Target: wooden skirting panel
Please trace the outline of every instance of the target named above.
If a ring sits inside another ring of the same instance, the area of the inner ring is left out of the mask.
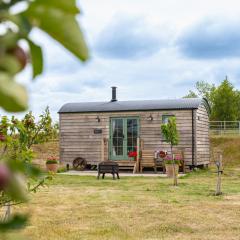
[[[119,164],[119,166],[125,166],[134,167],[134,166],[136,162],[134,161],[119,160],[117,161],[113,161]]]

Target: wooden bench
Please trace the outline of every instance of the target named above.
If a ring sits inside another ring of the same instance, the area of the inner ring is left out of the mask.
[[[155,155],[153,150],[142,150],[142,154],[140,162],[140,172],[142,172],[144,167],[148,167],[153,168],[155,172],[157,172],[157,168],[160,167],[162,168],[163,172],[165,172],[165,168],[164,161],[163,159],[155,159]],[[184,149],[180,148],[179,149],[175,149],[174,148],[173,153],[175,156],[177,155],[181,157],[182,158],[181,163],[179,170],[184,173],[185,173],[185,168],[184,153]]]
[[[112,174],[114,180],[115,178],[115,174],[116,174],[118,179],[120,179],[119,176],[119,166],[116,162],[110,161],[103,161],[105,162],[100,162],[98,165],[98,174],[97,178],[99,179],[101,173],[102,175],[103,180],[104,178],[106,173],[108,173]]]

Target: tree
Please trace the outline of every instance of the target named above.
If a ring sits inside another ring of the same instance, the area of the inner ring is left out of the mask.
[[[225,79],[218,88],[214,91],[213,98],[212,111],[211,120],[224,121],[234,121],[239,120],[239,95],[238,91],[235,90],[233,85],[227,80],[229,79]]]
[[[84,61],[88,59],[88,50],[79,25],[76,19],[79,10],[76,4],[76,0],[0,0],[0,25],[1,29],[0,42],[0,107],[10,112],[18,112],[25,111],[28,106],[28,99],[26,87],[15,81],[15,76],[25,68],[27,64],[29,55],[32,68],[33,78],[41,74],[43,70],[43,56],[41,47],[31,40],[30,34],[33,28],[37,27],[48,34],[76,56],[80,60]],[[26,201],[26,190],[31,191],[35,191],[43,182],[42,176],[39,170],[31,164],[32,154],[30,147],[36,139],[33,141],[28,139],[34,139],[35,134],[40,135],[40,130],[35,128],[33,121],[33,115],[30,113],[26,116],[24,121],[19,121],[13,117],[11,121],[5,117],[1,119],[0,134],[0,142],[2,146],[0,156],[0,206],[7,205],[7,211],[3,222],[0,221],[0,231],[5,231],[22,227],[26,221],[26,216],[13,215],[10,219],[10,205]],[[12,15],[12,8],[19,3],[25,3],[26,8],[22,11]],[[20,41],[25,41],[28,45],[30,51],[30,55],[22,47]],[[37,185],[31,188],[31,184],[33,179],[38,181]],[[22,184],[19,180],[19,174],[24,179],[26,184]],[[44,124],[45,127],[49,123],[49,119]],[[28,121],[29,126],[25,126]],[[31,131],[35,129],[35,133]]]
[[[176,124],[176,118],[174,117],[170,117],[167,124],[164,124],[161,126],[161,130],[164,138],[166,142],[170,144],[171,154],[172,163],[173,169],[173,185],[176,186],[177,186],[177,177],[175,167],[175,165],[173,153],[173,146],[178,145],[179,139],[179,137]]]
[[[196,89],[197,93],[193,92],[195,91],[190,90],[188,95],[185,96],[185,98],[194,97],[205,97],[208,101],[210,105],[211,109],[211,111],[210,120],[221,121],[238,121],[240,118],[240,91],[234,88],[233,84],[230,83],[227,77],[226,78],[219,86],[215,87],[217,86],[201,81],[196,83]]]
[[[215,90],[215,86],[214,84],[210,84],[206,82],[202,81],[198,81],[196,84],[196,88],[198,93],[198,97],[199,96],[203,98],[206,98],[208,101],[211,107],[212,104],[213,96]]]
[[[49,133],[51,133],[52,129],[50,113],[48,107],[39,117],[39,121],[36,122],[31,112],[27,113],[23,119],[19,120],[13,117],[9,119],[5,116],[3,116],[0,122],[0,139],[1,159],[5,161],[0,161],[0,191],[1,195],[0,200],[0,208],[5,206],[7,210],[4,217],[5,221],[9,219],[11,211],[10,210],[12,205],[19,204],[27,200],[27,192],[35,191],[41,186],[45,185],[45,181],[51,178],[51,175],[43,176],[40,170],[32,165],[31,162],[34,156],[31,148],[33,144],[48,141],[49,137]],[[22,182],[26,183],[27,188],[22,188]],[[19,182],[18,180],[20,176],[26,176]],[[0,224],[0,230],[2,228],[7,224]],[[25,221],[24,215],[19,218]],[[11,221],[15,221],[15,217]]]
[[[213,99],[213,94],[215,90],[215,86],[214,84],[210,84],[204,81],[197,81],[195,86],[196,90],[196,92],[191,90],[189,90],[189,93],[183,98],[198,98],[196,97],[206,98],[211,106],[212,104]]]
[[[185,96],[182,98],[198,98],[198,96],[194,91],[190,90],[189,89],[189,93]]]
[[[22,121],[26,130],[28,134],[28,146],[30,146],[33,144],[42,143],[46,142],[53,137],[53,136],[57,134],[55,133],[56,129],[55,128],[56,126],[52,124],[52,119],[50,114],[49,107],[46,107],[46,108],[43,113],[39,116],[39,121],[35,123],[35,118],[32,113],[32,111],[31,111],[25,115],[24,119]]]

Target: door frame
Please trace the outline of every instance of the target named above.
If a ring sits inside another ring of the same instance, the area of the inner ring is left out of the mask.
[[[123,134],[127,136],[127,124],[126,126],[127,120],[128,119],[137,119],[138,126],[137,127],[137,132],[138,130],[137,137],[141,136],[140,135],[140,117],[138,116],[114,116],[109,118],[109,144],[108,149],[109,149],[108,153],[109,155],[109,159],[112,160],[116,161],[119,160],[126,160],[130,161],[134,159],[133,158],[129,158],[127,154],[127,137],[123,139],[123,156],[117,156],[113,157],[112,154],[112,120],[115,119],[123,119]]]

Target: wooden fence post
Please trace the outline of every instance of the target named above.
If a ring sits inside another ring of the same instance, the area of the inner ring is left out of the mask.
[[[222,153],[219,152],[215,163],[217,168],[217,182],[215,195],[217,196],[222,194],[221,187],[221,176],[223,172],[222,165]]]

